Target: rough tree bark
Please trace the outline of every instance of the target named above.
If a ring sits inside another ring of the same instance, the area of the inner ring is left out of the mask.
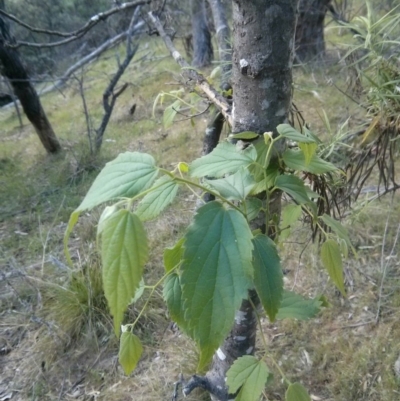
[[[193,56],[192,65],[195,67],[203,67],[209,65],[213,58],[213,50],[211,40],[211,35],[208,27],[205,3],[205,0],[191,0],[192,29],[193,45]]]
[[[2,75],[6,76],[11,84],[15,95],[19,100],[26,115],[34,127],[44,147],[48,153],[55,153],[61,150],[61,146],[43,109],[36,91],[30,80],[27,72],[23,64],[17,51],[7,45],[14,43],[14,39],[11,35],[8,26],[4,20],[0,17],[0,67]]]
[[[299,62],[305,62],[323,56],[325,51],[324,28],[324,19],[329,7],[330,0],[299,0],[299,16],[296,31],[296,57]]]
[[[297,0],[233,0],[233,45],[232,68],[233,103],[233,132],[252,131],[262,134],[269,131],[276,132],[276,126],[287,121],[292,97],[292,75],[293,49],[297,7]],[[229,336],[215,354],[211,367],[204,377],[194,376],[184,385],[184,394],[189,394],[194,388],[199,387],[208,391],[214,401],[226,401],[235,397],[229,394],[225,382],[226,372],[239,356],[254,354],[257,325],[252,303],[257,307],[259,301],[253,290],[249,292],[249,300],[244,300],[236,316],[235,323]],[[270,204],[270,213],[279,212],[281,197],[277,195]]]

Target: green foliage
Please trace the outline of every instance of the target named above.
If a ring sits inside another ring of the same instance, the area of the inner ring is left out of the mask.
[[[285,239],[290,227],[305,211],[326,236],[321,252],[321,258],[335,284],[344,292],[340,250],[333,238],[334,234],[347,246],[351,246],[349,236],[340,223],[326,215],[318,216],[315,200],[319,196],[312,192],[299,177],[302,171],[316,174],[333,173],[336,167],[317,156],[320,143],[306,128],[302,134],[288,125],[279,125],[276,139],[268,133],[254,145],[241,149],[229,142],[222,142],[209,154],[190,163],[180,162],[172,172],[157,167],[150,155],[135,152],[122,154],[106,165],[93,184],[82,203],[71,216],[66,238],[76,223],[80,212],[113,200],[116,204],[106,207],[100,219],[98,233],[103,269],[104,290],[114,322],[114,328],[117,335],[128,305],[135,299],[140,286],[140,296],[147,287],[152,293],[163,283],[163,297],[171,316],[186,334],[196,342],[200,350],[199,370],[204,369],[232,327],[236,312],[250,289],[255,289],[270,320],[289,318],[304,320],[315,316],[326,302],[321,298],[307,299],[293,292],[284,291],[282,270],[275,242],[257,229],[253,234],[249,226],[254,218],[264,220],[265,227],[271,227]],[[212,193],[216,199],[199,207],[185,234],[175,245],[164,252],[165,275],[153,286],[143,286],[144,267],[149,254],[144,222],[156,218],[175,198],[179,185]],[[228,373],[228,384],[231,391],[239,391],[236,400],[257,400],[269,376],[265,363],[249,355],[237,360]],[[121,339],[120,360],[127,374],[134,369],[143,350],[133,331],[148,302],[146,302],[135,322],[125,326]],[[284,208],[282,223],[269,212],[269,201],[276,191],[284,191],[295,203]],[[275,144],[284,138],[297,142],[299,149],[288,149],[280,157],[275,150]],[[288,398],[301,393],[297,385],[291,385]],[[252,132],[243,132],[238,137],[254,138]],[[320,223],[331,228],[333,233],[326,233]],[[265,190],[265,198],[256,195]],[[158,173],[164,174],[156,181]]]
[[[302,296],[291,291],[284,290],[283,296],[281,304],[276,318],[279,320],[284,319],[290,318],[300,320],[306,320],[316,316],[319,312],[322,306],[323,302],[318,298],[313,299],[309,299],[302,297]]]
[[[247,291],[251,286],[251,279],[253,275],[251,232],[243,215],[236,210],[226,208],[218,202],[211,202],[198,209],[193,223],[189,228],[186,237],[183,259],[181,280],[185,313],[185,325],[189,328],[200,348],[201,355],[199,365],[200,369],[204,368],[233,325],[235,314],[243,299],[247,298]]]
[[[265,386],[270,375],[270,373],[264,361],[258,359],[252,356],[244,356],[237,359],[230,368],[227,373],[227,378],[226,382],[230,393],[233,394],[240,390],[235,398],[236,401],[257,401],[259,398]]]
[[[254,282],[257,293],[265,310],[271,321],[274,321],[279,308],[280,307],[283,294],[283,275],[279,257],[276,248],[275,244],[268,236],[259,234],[253,238],[253,243],[254,247],[253,254],[254,278]]]
[[[183,250],[184,238],[181,238],[173,247],[165,249],[163,259],[166,272],[168,273],[179,266],[181,262],[183,255]]]
[[[356,44],[350,46],[348,54],[353,56],[354,61],[353,66],[364,79],[362,84],[366,87],[367,97],[366,106],[371,114],[378,116],[383,119],[397,118],[400,111],[400,97],[398,92],[398,88],[400,84],[400,77],[398,57],[398,49],[400,45],[400,19],[399,6],[395,7],[387,13],[383,15],[379,15],[373,7],[370,1],[367,1],[367,16],[357,16],[346,26],[356,32],[355,36],[357,40]]]
[[[285,161],[286,166],[296,171],[304,171],[309,172],[315,174],[321,174],[337,170],[337,168],[331,163],[324,160],[313,154],[311,159],[307,153],[308,158],[307,161],[305,155],[303,151],[299,150],[287,149],[282,156],[284,163]]]
[[[92,185],[84,199],[76,211],[82,211],[91,209],[105,202],[117,199],[123,197],[132,197],[144,190],[152,185],[158,173],[158,169],[156,168],[154,158],[150,155],[137,152],[127,152],[121,154],[114,160],[106,164]]]
[[[167,305],[168,310],[171,317],[190,337],[193,337],[193,332],[189,326],[185,322],[185,311],[183,301],[181,280],[180,276],[176,273],[171,273],[165,280],[163,291],[163,297]]]
[[[126,375],[128,375],[135,369],[138,362],[141,356],[143,349],[140,341],[138,337],[129,331],[123,331],[120,340],[119,361]]]
[[[111,313],[114,318],[114,330],[118,335],[120,330],[120,325],[123,319],[123,315],[141,281],[144,266],[148,257],[148,249],[146,233],[140,220],[136,215],[126,210],[120,210],[106,220],[104,228],[101,235],[101,254],[103,266],[103,283],[105,295],[109,305]]]
[[[323,264],[327,270],[332,280],[337,287],[339,289],[343,296],[345,296],[344,280],[343,275],[343,267],[341,254],[340,249],[336,241],[329,239],[324,242],[321,248],[321,259]]]
[[[292,196],[294,200],[300,204],[304,204],[311,202],[307,194],[306,188],[304,183],[301,179],[296,176],[292,175],[281,175],[277,177],[275,183],[275,187],[287,193]]]
[[[222,142],[210,153],[194,161],[190,166],[190,173],[192,177],[201,177],[206,176],[217,177],[221,177],[226,174],[235,173],[241,168],[245,168],[252,164],[257,159],[257,153],[254,147],[251,145],[244,150],[238,151],[236,145],[228,142]]]
[[[315,144],[316,142],[314,138],[313,137],[304,135],[299,132],[289,124],[281,124],[277,126],[277,130],[280,135],[285,138],[292,141],[303,144],[304,143],[311,143]]]
[[[205,185],[211,189],[217,191],[220,195],[229,200],[234,201],[234,200],[243,202],[249,194],[255,185],[255,181],[253,177],[250,172],[246,169],[242,168],[235,173],[226,177],[221,179],[209,180],[204,180]]]
[[[286,393],[285,398],[286,401],[311,401],[311,399],[306,389],[299,383],[293,383],[289,385],[289,386]]]
[[[291,225],[295,223],[300,218],[302,214],[302,210],[301,205],[296,205],[288,204],[283,208],[282,213],[282,221],[281,226],[282,230],[280,234],[280,238],[281,240],[285,240],[290,235],[290,231]]]
[[[140,202],[136,210],[136,214],[139,216],[142,221],[150,220],[157,216],[171,203],[172,203],[177,193],[179,185],[169,176],[163,176],[156,181],[151,189],[153,190],[147,194]]]

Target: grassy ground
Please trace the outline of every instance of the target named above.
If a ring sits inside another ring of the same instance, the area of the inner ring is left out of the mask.
[[[152,117],[153,102],[159,92],[179,88],[179,72],[159,41],[155,39],[141,49],[122,80],[131,84],[119,100],[105,136],[101,154],[95,157],[90,154],[87,130],[77,81],[72,81],[61,91],[43,97],[43,104],[65,151],[59,156],[47,156],[27,120],[20,128],[14,109],[0,110],[1,129],[0,138],[0,398],[12,393],[11,400],[158,400],[171,398],[174,383],[181,372],[187,376],[195,371],[197,354],[194,346],[170,322],[158,293],[152,297],[148,314],[141,318],[138,334],[145,345],[144,355],[136,371],[128,379],[117,364],[117,341],[113,333],[101,288],[98,257],[95,242],[96,223],[101,211],[97,210],[82,216],[70,241],[74,269],[66,267],[61,241],[70,213],[77,207],[101,167],[120,152],[137,150],[150,153],[167,169],[179,161],[189,161],[200,153],[206,117],[200,117],[194,127],[186,120],[166,130],[161,124],[163,106],[158,106]],[[399,220],[398,196],[369,204],[365,202],[368,193],[354,206],[346,221],[359,256],[346,261],[347,300],[338,295],[319,264],[317,246],[309,244],[309,231],[300,225],[282,248],[283,264],[287,270],[286,286],[308,295],[325,294],[331,304],[318,318],[308,322],[286,321],[272,324],[263,320],[263,332],[271,348],[271,354],[292,380],[300,380],[308,387],[314,401],[384,400],[393,401],[400,399],[400,381],[394,374],[393,366],[400,353],[400,282],[397,235]],[[300,67],[295,70],[295,103],[315,132],[327,138],[339,129],[354,129],[364,117],[362,110],[337,90],[336,85],[346,91],[346,68],[338,61],[334,43],[329,51],[330,61],[324,66]],[[195,207],[191,194],[181,193],[178,204],[149,226],[152,257],[146,269],[146,282],[155,282],[162,272],[162,249],[172,244],[189,220]],[[86,69],[83,80],[92,126],[98,126],[101,116],[101,95],[110,73],[117,67],[113,51]],[[265,400],[282,400],[285,392],[276,371],[275,379],[265,393]],[[140,303],[130,309],[126,321],[132,321],[140,309]],[[197,391],[188,398],[194,400],[208,399]],[[134,102],[137,106],[133,116],[128,112]],[[329,129],[324,113],[329,116]]]

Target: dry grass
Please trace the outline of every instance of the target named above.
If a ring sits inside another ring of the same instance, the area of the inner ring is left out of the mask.
[[[144,355],[136,371],[127,379],[117,363],[117,340],[113,334],[101,289],[98,260],[94,239],[99,210],[83,215],[71,239],[74,270],[63,269],[62,236],[70,213],[78,205],[100,168],[119,152],[136,150],[152,153],[163,167],[169,168],[179,161],[189,161],[199,154],[205,121],[201,119],[193,128],[187,120],[166,130],[161,126],[162,106],[157,106],[155,119],[151,114],[154,99],[160,90],[176,89],[176,67],[159,44],[151,43],[148,48],[137,55],[137,59],[148,56],[130,67],[124,79],[132,84],[119,100],[107,132],[100,157],[90,157],[85,123],[76,83],[72,82],[62,93],[53,93],[44,97],[43,102],[66,152],[56,157],[46,156],[30,126],[24,120],[24,127],[19,130],[15,113],[12,109],[1,111],[0,182],[0,264],[2,273],[21,271],[22,276],[1,280],[0,285],[0,397],[11,392],[15,400],[158,400],[171,398],[174,383],[181,372],[188,376],[195,371],[197,356],[195,346],[171,325],[159,294],[155,294],[149,304],[148,313],[139,321],[138,334],[145,345]],[[338,296],[318,262],[316,245],[307,245],[309,233],[301,226],[282,248],[283,265],[288,271],[285,285],[307,295],[326,294],[331,304],[318,318],[308,322],[283,321],[272,324],[263,321],[263,330],[269,342],[271,356],[283,367],[291,381],[300,380],[308,387],[315,401],[385,400],[394,401],[400,399],[400,380],[394,376],[393,365],[400,353],[400,284],[398,243],[392,253],[400,213],[397,195],[392,205],[389,198],[367,206],[360,202],[354,205],[348,221],[353,242],[358,252],[358,259],[352,258],[346,263],[348,299]],[[299,69],[295,71],[295,101],[314,131],[328,138],[330,133],[322,116],[324,109],[329,116],[333,133],[349,118],[349,130],[356,126],[362,113],[351,101],[340,94],[332,83],[342,88],[346,86],[345,67],[332,63],[323,68]],[[154,283],[162,273],[162,250],[173,243],[182,232],[194,210],[194,200],[189,194],[182,192],[176,205],[148,227],[152,252],[145,278],[147,283]],[[101,118],[101,93],[116,63],[111,53],[109,58],[90,66],[83,81],[94,127]],[[282,400],[285,392],[276,371],[275,380],[266,393],[268,400]],[[127,313],[127,322],[136,317],[142,301]],[[199,391],[190,396],[188,400],[207,400]],[[134,102],[138,105],[132,117],[128,111]],[[388,265],[384,271],[382,261]]]

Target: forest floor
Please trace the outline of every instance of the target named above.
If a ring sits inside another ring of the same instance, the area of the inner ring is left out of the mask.
[[[24,117],[22,128],[12,107],[0,110],[0,401],[54,400],[170,400],[180,372],[187,377],[195,372],[197,353],[195,346],[170,322],[159,293],[152,297],[147,314],[140,319],[137,333],[146,347],[138,367],[129,378],[124,375],[117,359],[118,346],[101,289],[99,260],[95,242],[96,226],[101,210],[83,214],[71,238],[69,245],[74,264],[73,268],[67,267],[63,250],[63,237],[70,214],[79,204],[103,165],[122,151],[150,152],[161,166],[170,169],[180,161],[189,161],[200,155],[207,115],[198,117],[194,126],[184,117],[170,128],[164,129],[162,123],[164,105],[158,104],[152,115],[153,103],[160,91],[167,92],[181,88],[179,71],[159,40],[152,39],[140,49],[123,78],[130,86],[119,99],[105,136],[101,154],[97,156],[90,154],[87,128],[77,81],[72,80],[61,92],[51,93],[41,99],[63,147],[62,155],[46,156],[34,131]],[[324,293],[330,304],[317,318],[307,321],[262,321],[262,329],[270,347],[270,358],[274,358],[292,381],[300,381],[309,389],[313,401],[348,401],[352,400],[393,401],[400,399],[400,379],[395,375],[394,364],[400,354],[400,266],[398,237],[400,220],[399,194],[369,202],[376,193],[376,180],[372,178],[366,185],[367,190],[346,214],[345,223],[358,255],[351,255],[345,263],[347,299],[338,294],[319,263],[318,244],[311,244],[309,228],[300,224],[281,247],[282,263],[286,271],[285,285],[309,297]],[[366,117],[363,110],[340,91],[347,91],[348,73],[336,45],[330,42],[327,60],[317,65],[295,67],[294,75],[294,102],[313,132],[329,140],[339,131],[354,133]],[[146,267],[146,283],[154,283],[162,273],[162,250],[173,243],[186,226],[195,209],[195,201],[190,193],[180,193],[178,202],[157,221],[148,225],[151,248],[151,261]],[[89,67],[82,76],[92,126],[96,128],[101,118],[101,95],[117,63],[113,51]],[[284,400],[284,389],[278,373],[274,371],[274,379],[265,392],[264,400]],[[127,313],[126,322],[135,319],[143,301],[139,301]],[[195,391],[187,400],[207,400],[207,395]],[[131,116],[130,109],[134,103],[137,111]]]

